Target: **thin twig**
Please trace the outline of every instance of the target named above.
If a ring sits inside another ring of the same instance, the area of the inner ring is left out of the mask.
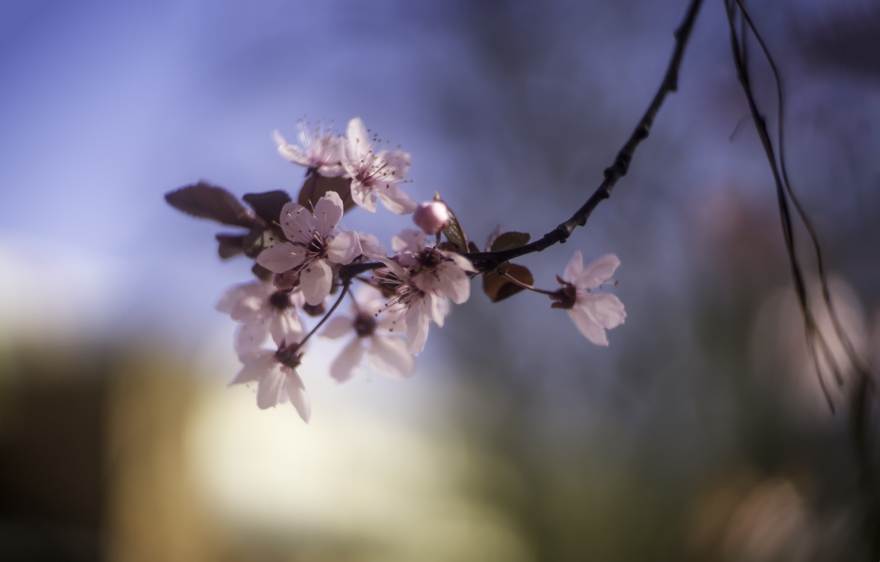
[[[675,47],[662,82],[651,103],[626,143],[618,153],[611,166],[605,169],[603,181],[582,207],[575,212],[570,218],[536,241],[517,248],[496,252],[478,252],[464,254],[478,270],[485,273],[492,271],[501,264],[514,258],[543,250],[558,243],[564,243],[576,227],[584,225],[591,214],[601,201],[609,198],[614,187],[618,180],[626,175],[633,155],[637,147],[649,134],[654,121],[664,101],[668,94],[677,91],[678,75],[685,49],[688,43],[702,0],[691,0],[683,20],[674,34]],[[341,275],[344,279],[365,271],[382,267],[382,263],[366,263],[343,267]]]
[[[297,344],[300,349],[306,342],[326,321],[338,307],[349,290],[351,279],[347,279],[343,280],[343,287],[339,296],[331,308],[323,317],[315,327]]]

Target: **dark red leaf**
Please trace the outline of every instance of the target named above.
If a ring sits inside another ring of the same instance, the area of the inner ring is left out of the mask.
[[[248,203],[254,210],[258,216],[268,224],[278,223],[280,219],[281,210],[284,205],[292,200],[286,192],[279,190],[272,191],[259,193],[248,193],[243,196],[244,201]]]
[[[524,290],[524,288],[510,281],[494,271],[483,275],[483,290],[493,303],[498,302],[516,294]],[[517,264],[506,262],[498,268],[522,283],[529,285],[534,284],[534,278],[530,271],[524,266]]]
[[[524,233],[511,231],[500,234],[493,242],[490,251],[497,252],[520,247],[528,243],[530,236],[528,233]]]
[[[243,246],[245,235],[241,234],[230,234],[218,233],[215,237],[219,243],[218,250],[219,256],[223,259],[227,259],[243,252]]]
[[[314,210],[314,205],[327,193],[334,190],[339,196],[343,204],[344,213],[356,205],[351,196],[350,186],[351,180],[348,178],[339,177],[335,178],[327,178],[315,173],[311,173],[305,180],[301,188],[297,199],[297,203],[310,210]]]
[[[225,189],[202,182],[195,184],[189,185],[165,194],[165,199],[170,205],[183,212],[196,217],[210,219],[224,224],[249,228],[254,228],[262,222],[248,209],[241,204],[235,196]]]

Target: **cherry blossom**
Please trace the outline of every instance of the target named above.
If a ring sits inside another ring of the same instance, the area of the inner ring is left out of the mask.
[[[282,343],[278,351],[262,348],[255,348],[241,357],[243,367],[228,385],[244,384],[257,381],[257,404],[259,408],[266,409],[289,400],[303,420],[308,423],[311,412],[310,402],[303,383],[296,370],[301,356],[295,353],[296,346],[286,347]]]
[[[347,139],[342,145],[341,156],[346,175],[351,178],[351,197],[358,206],[375,213],[377,196],[389,210],[397,214],[408,214],[413,212],[417,205],[399,186],[409,169],[411,161],[410,153],[400,150],[388,150],[384,149],[375,154],[373,144],[369,139],[367,131],[360,118],[354,118],[349,122],[347,130]]]
[[[346,265],[361,253],[358,234],[351,232],[335,232],[335,228],[343,213],[343,206],[339,195],[334,192],[329,192],[316,203],[314,214],[301,205],[291,202],[283,206],[280,219],[282,229],[289,242],[281,242],[261,252],[257,258],[257,263],[278,275],[295,269],[299,276],[299,280],[306,302],[313,306],[322,303],[330,292],[333,276],[330,264]]]
[[[332,363],[330,369],[331,377],[340,383],[348,380],[353,376],[355,368],[361,363],[364,353],[368,356],[376,369],[394,378],[408,378],[415,372],[415,360],[407,350],[407,342],[394,334],[394,328],[403,310],[400,306],[390,307],[379,290],[366,284],[358,293],[357,298],[353,300],[352,317],[336,316],[327,323],[320,335],[334,339],[340,338],[353,332],[355,336],[345,345],[340,354]]]
[[[550,307],[566,309],[579,331],[592,343],[602,346],[609,346],[605,331],[624,323],[626,315],[622,302],[613,294],[591,292],[609,280],[620,263],[616,255],[610,254],[600,257],[584,269],[581,251],[576,251],[567,266],[562,278],[556,278],[563,287],[550,297],[555,301]]]
[[[468,300],[470,293],[470,280],[467,273],[476,271],[468,259],[456,252],[441,250],[426,246],[426,236],[424,232],[412,229],[406,229],[392,239],[392,248],[397,254],[393,259],[408,270],[416,285],[423,290],[437,292],[450,298],[457,304],[461,304]]]
[[[406,269],[390,258],[382,261],[389,267],[375,271],[375,277],[380,289],[387,294],[391,295],[388,306],[401,308],[407,334],[407,350],[413,355],[417,355],[423,351],[427,339],[431,320],[441,328],[449,311],[449,300],[446,296],[436,293],[432,290],[420,288]]]
[[[226,291],[216,306],[216,310],[230,315],[233,320],[242,323],[236,333],[235,348],[239,355],[260,346],[270,334],[277,345],[285,341],[298,341],[304,333],[304,328],[297,311],[302,308],[304,301],[302,293],[275,289],[273,285],[258,280],[235,286]]]
[[[302,148],[290,143],[277,130],[273,132],[274,139],[278,145],[278,153],[291,162],[316,171],[324,177],[337,177],[342,175],[345,171],[341,163],[341,137],[330,133],[324,133],[322,128],[310,129],[307,122],[301,119],[298,123],[299,131],[298,135]]]

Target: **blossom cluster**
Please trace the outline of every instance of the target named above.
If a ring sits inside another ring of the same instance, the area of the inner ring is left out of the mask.
[[[552,291],[535,288],[531,272],[522,265],[506,262],[477,268],[469,257],[478,250],[467,238],[452,210],[438,196],[419,205],[402,189],[412,158],[404,150],[382,148],[375,137],[371,139],[360,118],[349,121],[345,137],[299,122],[299,146],[274,133],[280,155],[307,171],[296,203],[284,191],[244,195],[249,210],[227,191],[202,182],[165,194],[170,204],[186,213],[247,229],[247,234],[218,234],[219,254],[225,258],[242,253],[255,260],[256,280],[229,288],[216,306],[238,323],[233,345],[243,366],[230,384],[256,383],[257,406],[267,408],[290,401],[304,421],[310,420],[311,406],[298,370],[313,335],[334,339],[349,338],[330,366],[330,376],[339,383],[349,380],[367,356],[374,369],[395,378],[409,378],[416,369],[415,359],[425,348],[431,323],[441,328],[453,302],[460,305],[469,299],[472,278],[482,274],[484,291],[494,303],[526,289],[547,295],[553,302],[550,306],[567,310],[579,331],[594,344],[608,346],[605,331],[624,322],[624,307],[616,296],[596,291],[608,282],[620,262],[615,255],[606,255],[584,268],[581,252],[576,252],[558,281],[561,287]],[[346,230],[340,223],[347,210],[357,207],[376,213],[377,200],[397,216],[410,214],[418,229],[406,228],[392,238],[390,254],[372,234]],[[484,256],[525,245],[529,235],[515,232],[502,233],[499,226],[490,236]],[[346,295],[350,300],[350,315],[335,314]],[[310,317],[317,319],[309,330]]]

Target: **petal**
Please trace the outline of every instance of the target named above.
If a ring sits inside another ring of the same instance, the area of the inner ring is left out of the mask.
[[[252,282],[236,285],[227,290],[221,297],[215,308],[219,311],[232,316],[237,321],[262,307],[266,300],[275,290],[271,284],[260,281],[254,281]]]
[[[408,378],[413,375],[416,365],[414,357],[407,350],[406,340],[398,338],[386,337],[374,334],[370,339],[371,345],[369,352],[370,359],[377,370],[389,376],[396,378]]]
[[[411,307],[407,312],[405,317],[407,336],[407,350],[413,355],[418,355],[424,348],[428,336],[429,328],[429,320],[428,315],[420,312],[419,307]]]
[[[387,309],[379,315],[376,325],[377,329],[392,333],[402,333],[401,328],[401,320],[403,319],[406,309],[400,305],[394,305]]]
[[[311,407],[309,398],[302,381],[295,369],[285,368],[287,372],[285,386],[285,390],[290,401],[297,411],[299,415],[304,422],[308,423],[311,415]]]
[[[286,159],[291,162],[299,165],[308,167],[310,163],[310,160],[306,154],[298,147],[289,143],[286,138],[281,135],[279,131],[275,130],[273,134],[274,139],[278,147],[279,153]]]
[[[335,178],[343,175],[346,171],[344,167],[340,163],[336,163],[331,165],[323,165],[318,168],[318,173],[322,176],[326,178]]]
[[[279,345],[283,341],[289,344],[299,341],[304,334],[304,328],[301,320],[295,310],[289,309],[273,313],[267,323],[269,332],[272,336],[274,342]]]
[[[358,233],[347,231],[338,234],[328,245],[328,252],[327,257],[331,262],[341,264],[348,264],[356,257],[361,254],[361,250]]]
[[[327,238],[332,233],[343,214],[343,206],[340,196],[334,191],[329,191],[322,197],[318,201],[315,205],[315,209],[314,213],[316,230],[322,238]]]
[[[593,319],[605,329],[610,329],[624,323],[626,315],[623,304],[616,295],[603,293],[599,294],[587,295],[582,301],[581,306],[585,308]]]
[[[254,318],[250,323],[240,324],[236,331],[234,347],[237,354],[242,357],[261,346],[264,342],[269,333],[268,324],[262,316]]]
[[[332,363],[330,369],[330,374],[333,379],[340,383],[347,381],[353,376],[355,368],[360,364],[364,351],[360,338],[355,337],[344,347],[340,354]]]
[[[357,117],[350,120],[347,127],[347,134],[348,146],[352,149],[352,154],[358,161],[362,161],[368,157],[371,151],[371,146],[365,126],[361,119]]]
[[[310,210],[296,203],[289,202],[284,205],[280,216],[281,227],[289,241],[307,244],[312,240],[313,232],[316,228],[315,219]]]
[[[379,244],[377,239],[374,235],[362,233],[358,233],[359,241],[363,255],[373,260],[382,259],[387,257],[387,253],[385,248]]]
[[[569,315],[580,332],[591,342],[597,345],[604,346],[608,346],[608,342],[605,331],[584,309],[576,306],[568,311]]]
[[[396,214],[404,215],[413,213],[416,209],[417,205],[410,196],[401,190],[399,186],[392,184],[386,184],[377,186],[375,190],[379,198],[387,209]]]
[[[329,294],[332,281],[332,272],[330,268],[323,259],[319,259],[305,266],[301,273],[300,281],[303,293],[307,303],[314,306],[323,302]]]
[[[574,284],[583,271],[583,259],[580,250],[577,250],[568,263],[562,277],[566,282]]]
[[[468,258],[456,252],[438,250],[443,256],[450,260],[458,267],[464,271],[469,272],[476,272],[476,270]]]
[[[439,267],[438,289],[445,295],[457,304],[462,304],[468,300],[470,291],[470,280],[463,270],[451,263],[446,262]]]
[[[334,316],[327,321],[319,334],[320,336],[335,339],[342,337],[350,333],[353,329],[353,322],[351,318],[343,316]]]
[[[416,253],[424,249],[426,240],[426,235],[422,230],[406,229],[399,234],[393,237],[392,242],[392,250],[397,253],[409,252],[410,253]]]
[[[274,364],[259,380],[257,392],[257,404],[260,409],[265,409],[273,407],[282,401],[282,396],[285,389],[285,384],[287,377],[282,369],[282,365],[276,361]]]
[[[299,248],[287,242],[283,242],[274,245],[264,250],[257,256],[256,260],[258,264],[275,273],[283,273],[301,264],[304,259],[304,255],[300,252]]]
[[[259,379],[277,364],[274,354],[271,350],[263,349],[257,349],[243,358],[244,365],[228,386],[251,382]]]
[[[429,293],[427,296],[427,305],[430,312],[430,317],[439,327],[443,326],[445,317],[449,312],[449,301],[445,296],[441,296]]]
[[[359,206],[370,212],[376,212],[376,195],[370,187],[363,184],[359,181],[352,179],[351,186],[351,193],[353,201]]]
[[[577,276],[576,281],[570,281],[579,289],[590,289],[597,288],[611,277],[616,269],[620,265],[620,261],[616,255],[612,254],[607,254],[597,259],[587,266],[581,274]]]
[[[395,183],[402,180],[407,174],[411,164],[411,157],[410,153],[400,150],[382,150],[376,155],[375,164],[380,170],[380,177],[384,178],[384,182]]]

